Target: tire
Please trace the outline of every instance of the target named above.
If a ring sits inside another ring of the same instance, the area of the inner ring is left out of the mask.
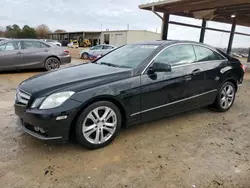
[[[213,105],[213,106],[217,111],[221,112],[225,112],[227,111],[233,106],[235,98],[236,93],[236,89],[234,84],[231,82],[225,82],[221,87],[218,93],[215,101]]]
[[[83,53],[81,57],[83,58],[81,59],[89,59],[89,57],[88,53]]]
[[[117,106],[112,103],[108,101],[100,101],[92,104],[85,109],[83,111],[79,117],[76,124],[76,139],[78,143],[90,149],[98,149],[106,146],[110,144],[115,138],[120,130],[121,126],[121,121],[122,119],[120,111]],[[96,113],[98,114],[99,118],[97,118]]]
[[[48,58],[45,62],[45,69],[48,71],[60,68],[60,60],[54,57],[52,57]]]

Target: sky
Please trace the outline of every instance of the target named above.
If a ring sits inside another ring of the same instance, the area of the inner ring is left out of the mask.
[[[0,28],[8,25],[17,24],[21,27],[28,25],[34,27],[40,24],[47,24],[52,31],[59,29],[63,29],[67,31],[82,31],[107,30],[120,30],[127,29],[129,24],[129,29],[139,29],[161,32],[161,20],[155,15],[152,12],[138,9],[138,5],[153,2],[153,0],[71,0],[1,0],[0,13]],[[191,40],[198,41],[200,32],[199,29],[184,27],[182,26],[170,25],[169,35],[169,39]],[[206,31],[205,43],[218,47],[226,47],[229,39],[229,34],[211,31]],[[236,35],[233,45],[235,47],[250,47],[250,37],[240,36]],[[193,19],[174,16],[170,16],[170,20],[201,25],[201,21]],[[208,22],[208,26],[217,28],[230,30],[231,26],[228,24],[224,24],[212,22]],[[237,26],[236,31],[250,33],[250,28]]]

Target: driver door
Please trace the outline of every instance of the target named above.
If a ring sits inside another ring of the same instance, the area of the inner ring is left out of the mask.
[[[158,72],[146,71],[141,77],[141,117],[142,121],[146,121],[162,117],[162,116],[172,114],[186,110],[194,107],[196,105],[190,99],[196,95],[200,94],[204,91],[202,85],[205,77],[201,70],[196,76],[194,72],[197,68],[193,64],[196,60],[194,50],[192,45],[188,44],[179,44],[174,46],[168,47],[159,54],[154,60],[152,66],[154,62],[160,63],[171,64],[171,72]]]

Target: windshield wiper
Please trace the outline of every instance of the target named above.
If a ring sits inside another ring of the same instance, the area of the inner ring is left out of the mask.
[[[105,65],[114,67],[125,68],[131,68],[131,67],[119,65],[114,64],[105,62],[100,62],[101,65]]]
[[[119,66],[114,64],[105,62],[102,62],[99,64],[104,65],[115,67],[119,67]]]

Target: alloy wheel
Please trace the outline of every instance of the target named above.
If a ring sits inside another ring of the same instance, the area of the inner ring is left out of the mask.
[[[57,59],[53,58],[51,58],[47,60],[47,66],[49,70],[55,69],[59,68],[60,63]]]
[[[109,140],[115,132],[117,124],[117,116],[115,112],[110,108],[106,106],[102,106],[94,109],[88,114],[83,122],[82,129],[83,136],[84,136],[87,141],[93,144],[101,144]]]
[[[230,85],[226,85],[223,89],[221,93],[220,100],[221,106],[223,109],[227,109],[230,108],[234,100],[235,95],[235,91],[233,87]]]

